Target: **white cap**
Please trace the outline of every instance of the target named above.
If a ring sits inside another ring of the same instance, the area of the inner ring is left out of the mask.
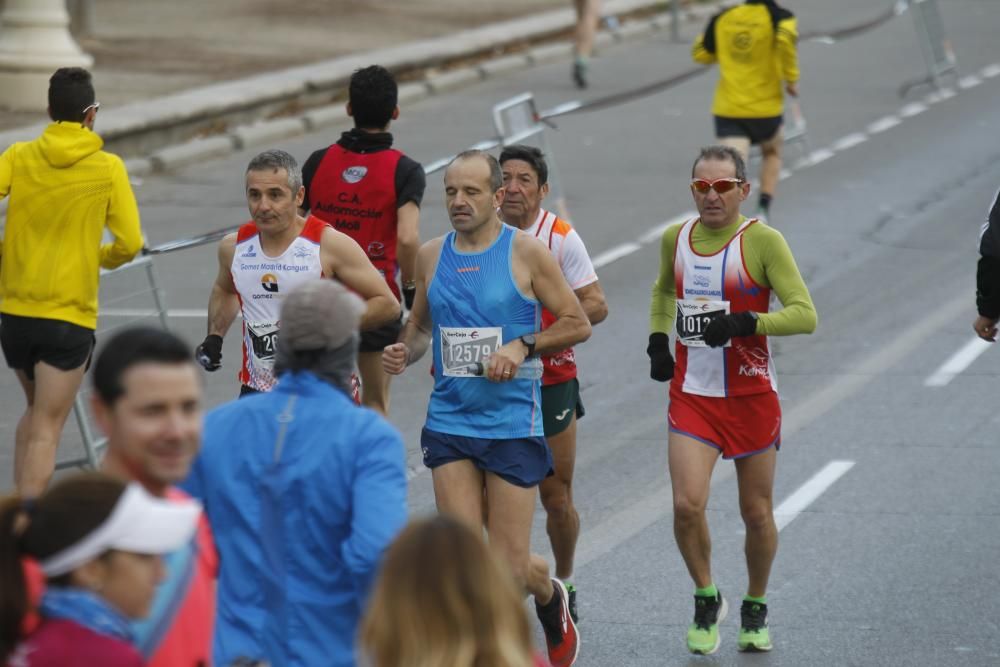
[[[177,550],[194,536],[202,506],[195,500],[169,501],[153,497],[138,483],[130,483],[122,494],[108,518],[93,531],[76,543],[43,560],[40,565],[46,576],[51,577],[66,574],[109,550],[113,550],[152,555],[164,554]]]

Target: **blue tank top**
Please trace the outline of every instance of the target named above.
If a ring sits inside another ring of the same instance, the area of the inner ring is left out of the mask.
[[[428,429],[448,434],[488,439],[511,439],[543,436],[539,379],[518,378],[504,383],[494,383],[482,377],[451,375],[462,372],[463,362],[473,362],[496,346],[497,330],[501,332],[499,344],[505,344],[523,335],[537,332],[540,327],[540,306],[538,300],[526,298],[517,287],[512,274],[512,251],[516,230],[504,224],[497,238],[485,251],[466,254],[455,249],[455,231],[445,236],[435,273],[428,288],[428,300],[433,323],[432,340],[435,384],[429,403],[426,424]]]

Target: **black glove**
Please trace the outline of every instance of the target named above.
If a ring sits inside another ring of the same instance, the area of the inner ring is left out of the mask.
[[[706,328],[703,337],[706,344],[714,348],[725,345],[731,338],[753,335],[756,331],[757,319],[751,311],[744,311],[720,316],[712,320]]]
[[[195,357],[198,363],[206,370],[212,372],[218,370],[221,366],[223,338],[218,335],[208,335],[202,343],[195,349]]]
[[[416,289],[415,287],[402,287],[402,294],[405,306],[407,310],[412,310],[413,305],[415,297]]]
[[[667,382],[673,377],[674,369],[674,361],[670,351],[669,338],[667,334],[659,332],[655,332],[649,335],[649,343],[647,349],[647,353],[650,358],[651,367],[650,372],[650,377],[655,380],[661,382]]]

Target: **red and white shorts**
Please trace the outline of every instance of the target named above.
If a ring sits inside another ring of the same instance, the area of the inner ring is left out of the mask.
[[[772,391],[742,396],[724,397],[708,397],[685,393],[675,383],[671,383],[668,414],[669,430],[692,438],[720,450],[724,459],[742,458],[764,451],[771,447],[780,448],[781,409],[777,394]]]

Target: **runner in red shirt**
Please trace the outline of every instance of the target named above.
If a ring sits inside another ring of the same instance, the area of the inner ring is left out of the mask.
[[[301,208],[357,241],[375,267],[382,274],[396,298],[405,301],[407,309],[412,307],[415,286],[414,273],[419,240],[419,208],[425,188],[425,175],[420,164],[392,148],[393,136],[388,132],[391,121],[399,117],[397,85],[391,74],[381,66],[374,65],[354,72],[350,81],[347,111],[355,120],[355,128],[344,133],[336,144],[313,152],[303,166],[303,178],[306,194]],[[358,360],[362,383],[362,403],[386,415],[389,408],[389,376],[382,370],[381,353],[385,346],[395,343],[401,328],[401,318],[377,329],[363,332]],[[397,273],[402,281],[402,291],[397,283]]]

